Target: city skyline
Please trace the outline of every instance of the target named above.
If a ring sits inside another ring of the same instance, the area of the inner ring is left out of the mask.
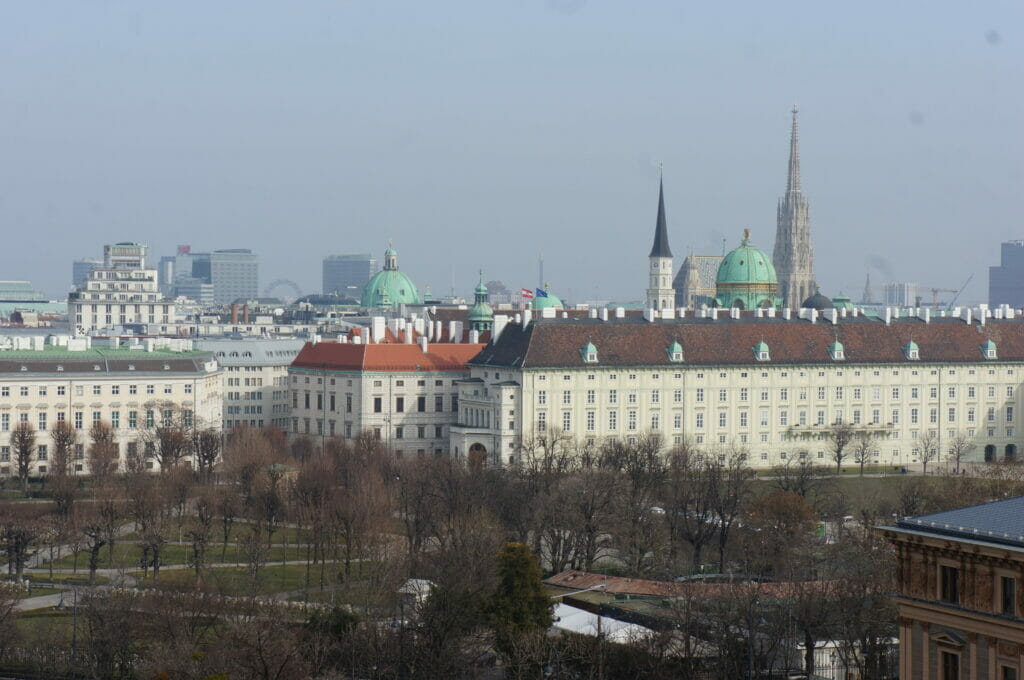
[[[1008,3],[979,11],[943,2],[924,13],[888,8],[884,25],[874,12],[803,6],[789,15],[751,4],[741,12],[653,3],[634,12],[588,3],[550,2],[515,8],[449,3],[434,8],[406,5],[393,9],[315,4],[283,13],[267,3],[164,7],[112,3],[101,7],[21,6],[5,11],[2,71],[12,96],[0,112],[0,218],[11,236],[2,261],[6,279],[28,279],[55,299],[65,293],[68,262],[94,253],[97,242],[147,242],[155,255],[169,254],[182,242],[250,248],[261,256],[261,282],[292,278],[304,290],[315,291],[324,254],[368,251],[380,258],[390,236],[418,287],[468,296],[480,267],[512,288],[535,285],[537,254],[543,251],[552,291],[572,299],[642,299],[659,163],[664,163],[668,229],[679,267],[687,253],[718,254],[735,246],[744,227],[767,252],[773,244],[776,200],[785,187],[791,104],[799,103],[804,191],[812,198],[816,275],[824,293],[858,295],[868,266],[878,285],[893,280],[954,289],[975,273],[963,301],[984,301],[986,267],[997,262],[999,242],[1019,238],[1022,95],[1007,85],[1020,79],[1022,10]]]

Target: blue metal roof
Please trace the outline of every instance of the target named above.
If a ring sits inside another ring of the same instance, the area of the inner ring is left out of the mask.
[[[897,522],[899,528],[956,537],[992,542],[1024,548],[1024,497],[1016,497],[964,508],[904,519]]]

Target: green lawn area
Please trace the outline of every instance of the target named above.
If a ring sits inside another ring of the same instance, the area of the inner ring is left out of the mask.
[[[20,599],[31,598],[54,594],[61,592],[65,589],[48,587],[32,587],[30,592],[26,590],[22,592]]]
[[[40,573],[34,572],[26,573],[24,577],[35,583],[59,583],[71,586],[78,585],[89,585],[89,580],[87,570],[79,574],[54,573],[52,577],[47,573]],[[97,574],[95,581],[96,585],[104,584],[108,582],[108,578]]]
[[[106,547],[102,550],[99,568],[121,568],[134,569],[139,568],[142,550],[137,543],[122,540],[114,546],[113,562],[111,563]],[[161,563],[166,565],[187,564],[189,556],[193,554],[192,545],[168,543],[164,545],[161,551]],[[271,548],[265,548],[265,561],[305,561],[305,548],[276,546]],[[223,554],[223,561],[230,563],[244,563],[248,561],[242,548],[235,544],[229,544]],[[208,545],[207,552],[207,562],[222,562],[222,546],[218,543]],[[76,569],[75,555],[67,555],[53,562],[54,569]],[[80,551],[77,560],[77,572],[88,572],[88,554]],[[41,566],[48,567],[49,561]]]
[[[291,527],[279,527],[274,531],[271,539],[274,544],[283,544],[294,545],[308,542],[310,533],[306,529]],[[255,526],[252,522],[238,520],[233,523],[229,533],[229,544],[250,536]],[[222,526],[219,521],[215,521],[212,527],[211,542],[220,543],[223,539]],[[192,523],[187,517],[181,529],[181,540],[187,542],[187,534],[192,528]],[[139,533],[133,532],[121,537],[121,540],[138,541],[140,537]],[[179,533],[176,525],[169,537],[177,542]],[[266,542],[266,533],[262,537]]]
[[[260,569],[256,591],[260,594],[267,594],[296,591],[306,588],[307,571],[305,564],[269,565]],[[251,582],[248,567],[218,567],[205,570],[204,581],[206,586],[225,595],[248,595],[251,591]],[[172,589],[189,590],[195,586],[195,575],[193,570],[172,570],[161,572],[158,579],[144,578],[142,572],[134,572],[140,587],[157,585]],[[325,585],[337,584],[339,564],[328,564],[325,569]],[[309,571],[309,588],[318,589],[320,581],[320,565],[313,565]],[[357,563],[353,565],[353,579],[360,579],[371,570],[372,565]]]
[[[51,641],[55,644],[70,644],[72,639],[74,625],[71,607],[61,611],[53,608],[19,612],[15,624],[18,630],[26,639]]]

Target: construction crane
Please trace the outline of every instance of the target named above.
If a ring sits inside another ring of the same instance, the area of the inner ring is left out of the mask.
[[[948,310],[951,310],[958,297],[971,281],[974,275],[972,272],[967,279],[961,286],[949,303],[947,307]]]
[[[928,289],[932,292],[932,299],[931,306],[933,310],[937,309],[939,305],[938,301],[938,297],[939,293],[946,293],[959,294],[959,290],[955,289],[947,289],[941,288],[933,287]]]

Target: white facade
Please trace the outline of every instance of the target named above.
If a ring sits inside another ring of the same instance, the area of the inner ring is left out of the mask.
[[[656,361],[631,363],[619,352],[616,365],[602,364],[602,343],[592,324],[577,323],[574,332],[580,347],[592,336],[598,352],[591,364],[574,349],[575,360],[559,366],[501,365],[503,361],[483,359],[470,365],[470,377],[459,382],[459,421],[452,426],[451,455],[463,456],[472,449],[486,450],[489,461],[502,464],[516,463],[522,447],[556,432],[576,443],[599,443],[607,437],[636,438],[648,433],[658,434],[666,446],[688,443],[708,450],[745,449],[751,467],[771,467],[796,459],[834,466],[829,429],[840,420],[871,440],[867,464],[904,466],[921,462],[921,439],[932,436],[939,461],[946,460],[950,442],[962,434],[976,447],[968,458],[976,461],[1015,457],[1023,443],[1019,424],[1024,357],[1000,358],[1001,351],[986,357],[978,346],[986,338],[958,321],[946,327],[968,337],[967,356],[957,361],[927,361],[930,346],[892,361],[855,362],[848,354],[832,360],[822,345],[822,359],[810,362],[779,361],[770,348],[759,361],[751,341],[743,345],[740,354],[749,358],[737,364],[722,351],[722,364],[688,358],[685,345],[674,363],[667,352],[674,330],[666,323],[656,329],[666,340],[645,355],[639,324],[621,323],[605,343],[641,356],[655,356]],[[794,318],[792,342],[800,347],[811,339],[802,336],[826,329]],[[1019,337],[1024,328],[1018,320],[998,329],[1002,338]],[[507,356],[535,356],[537,344],[512,349]],[[718,320],[691,329],[695,338],[712,323],[722,326],[747,322]],[[844,465],[853,464],[854,442],[847,447]],[[541,337],[557,343],[562,336],[550,333]],[[758,327],[752,325],[747,336],[757,338]],[[570,327],[572,321],[541,321]],[[873,331],[890,328],[875,320]]]
[[[225,430],[244,425],[259,427],[271,425],[287,431],[290,423],[290,402],[288,376],[288,368],[306,342],[300,339],[201,339],[194,342],[198,350],[211,352],[223,370],[223,426]]]
[[[68,300],[68,316],[71,327],[76,333],[83,333],[102,328],[109,328],[131,324],[169,324],[175,321],[175,310],[173,301],[163,297],[159,290],[157,270],[145,267],[145,246],[134,244],[118,244],[104,247],[104,265],[90,271],[84,286],[71,293]]]
[[[96,349],[70,350],[66,347],[44,346],[34,350],[0,351],[0,477],[17,473],[10,440],[11,431],[20,420],[30,422],[36,430],[37,451],[32,463],[32,474],[47,474],[50,448],[49,430],[56,421],[70,421],[79,433],[74,466],[75,472],[87,472],[88,431],[95,421],[106,421],[115,429],[121,464],[130,453],[143,451],[144,432],[171,414],[198,427],[220,429],[222,418],[222,371],[210,354],[156,350]],[[152,467],[158,464],[150,459],[146,465]]]

